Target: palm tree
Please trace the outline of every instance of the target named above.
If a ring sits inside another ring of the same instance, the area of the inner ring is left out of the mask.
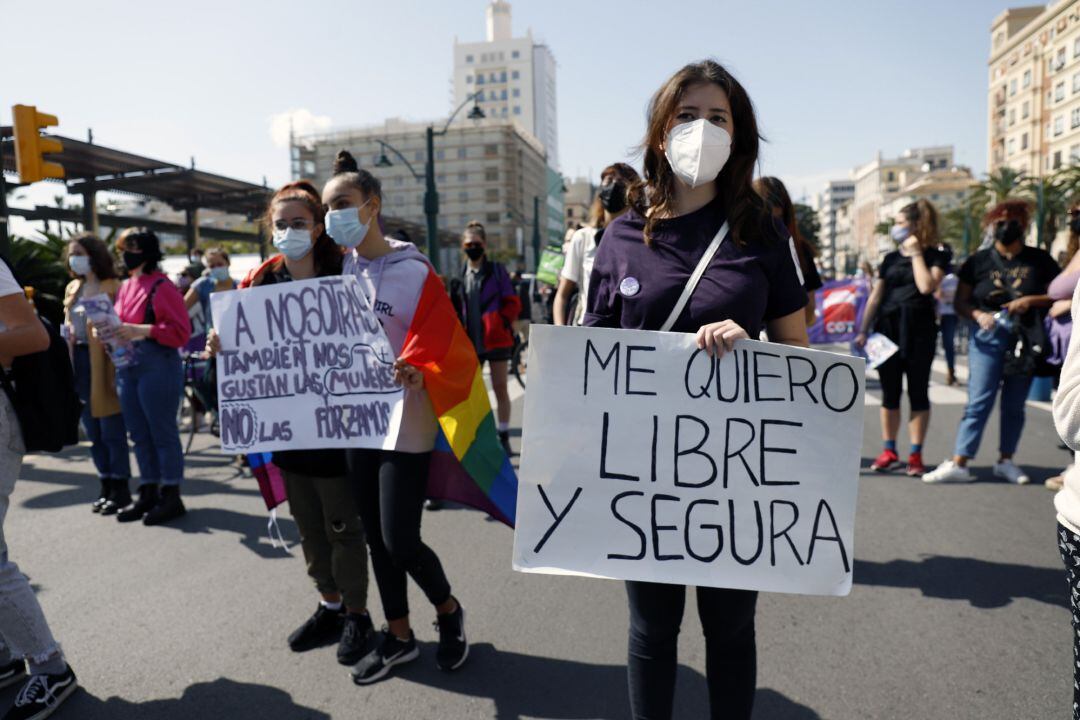
[[[1071,175],[1066,175],[1067,170],[1045,177],[1024,179],[1024,194],[1034,202],[1036,235],[1037,245],[1049,251],[1057,232],[1059,221],[1067,215],[1069,198],[1072,194],[1070,187]]]
[[[986,178],[976,186],[972,195],[977,204],[985,208],[1009,198],[1014,197],[1021,192],[1028,177],[1024,172],[1007,167],[1002,167],[991,173],[987,174]]]
[[[15,276],[23,285],[34,288],[34,301],[38,311],[57,326],[62,322],[63,314],[62,302],[66,285],[69,280],[68,272],[62,260],[66,241],[58,235],[47,233],[36,238],[12,237],[7,259]]]

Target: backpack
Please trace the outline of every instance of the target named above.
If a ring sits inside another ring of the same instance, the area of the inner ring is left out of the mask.
[[[9,372],[0,371],[0,381],[14,408],[21,428],[26,452],[58,452],[67,446],[78,444],[78,427],[83,406],[76,392],[74,376],[67,343],[53,324],[38,316],[49,336],[49,348],[40,352],[16,357]]]

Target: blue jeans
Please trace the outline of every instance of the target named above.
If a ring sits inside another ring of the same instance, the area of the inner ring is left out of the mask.
[[[942,314],[940,318],[941,341],[943,347],[948,369],[955,372],[955,335],[958,319],[957,315],[953,314]]]
[[[1010,334],[998,329],[990,340],[980,338],[978,325],[971,322],[968,360],[969,364],[968,401],[958,431],[955,448],[955,455],[970,458],[976,455],[986,423],[992,411],[999,388],[1001,392],[1000,453],[1005,456],[1012,456],[1016,451],[1025,421],[1025,403],[1032,380],[1032,376],[1003,375],[1004,355]]]
[[[100,418],[93,417],[90,406],[91,376],[89,350],[86,345],[77,345],[74,354],[74,373],[77,394],[83,403],[81,421],[87,436],[91,443],[91,456],[99,476],[103,478],[127,479],[131,476],[127,438],[127,433],[122,413]]]
[[[166,485],[179,485],[183,476],[183,456],[177,423],[177,413],[182,396],[183,384],[182,363],[178,350],[147,340],[135,342],[137,363],[117,370],[117,388],[123,415],[134,449],[140,472],[140,484],[160,483]]]

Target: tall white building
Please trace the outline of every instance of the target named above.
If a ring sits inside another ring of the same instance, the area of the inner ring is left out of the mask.
[[[538,139],[545,149],[549,166],[558,170],[558,148],[555,59],[548,47],[533,40],[530,29],[524,37],[514,38],[512,32],[510,3],[500,0],[493,0],[487,8],[487,24],[486,41],[460,44],[455,38],[454,53],[454,107],[463,103],[470,94],[477,93],[478,103],[488,117],[512,119]]]
[[[838,253],[848,251],[847,247],[841,247],[839,240],[842,233],[838,227],[838,215],[843,207],[851,203],[855,194],[855,186],[853,180],[835,180],[829,181],[824,191],[817,196],[819,230],[819,244],[822,254],[822,263],[828,274],[834,274],[838,269],[843,271],[843,264],[837,262]],[[850,224],[846,233],[846,239],[850,239]]]

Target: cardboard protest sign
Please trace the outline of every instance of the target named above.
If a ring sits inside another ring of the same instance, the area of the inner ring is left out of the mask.
[[[862,436],[864,361],[858,358],[755,341],[741,341],[718,361],[697,349],[693,335],[611,329],[534,326],[530,336],[529,391],[526,401],[513,566],[522,571],[825,595],[847,595],[852,585],[853,535]]]
[[[211,309],[222,347],[217,359],[217,374],[222,452],[251,453],[277,450],[332,448],[394,448],[400,422],[404,390],[393,380],[394,351],[354,276],[334,276],[211,294]]]

